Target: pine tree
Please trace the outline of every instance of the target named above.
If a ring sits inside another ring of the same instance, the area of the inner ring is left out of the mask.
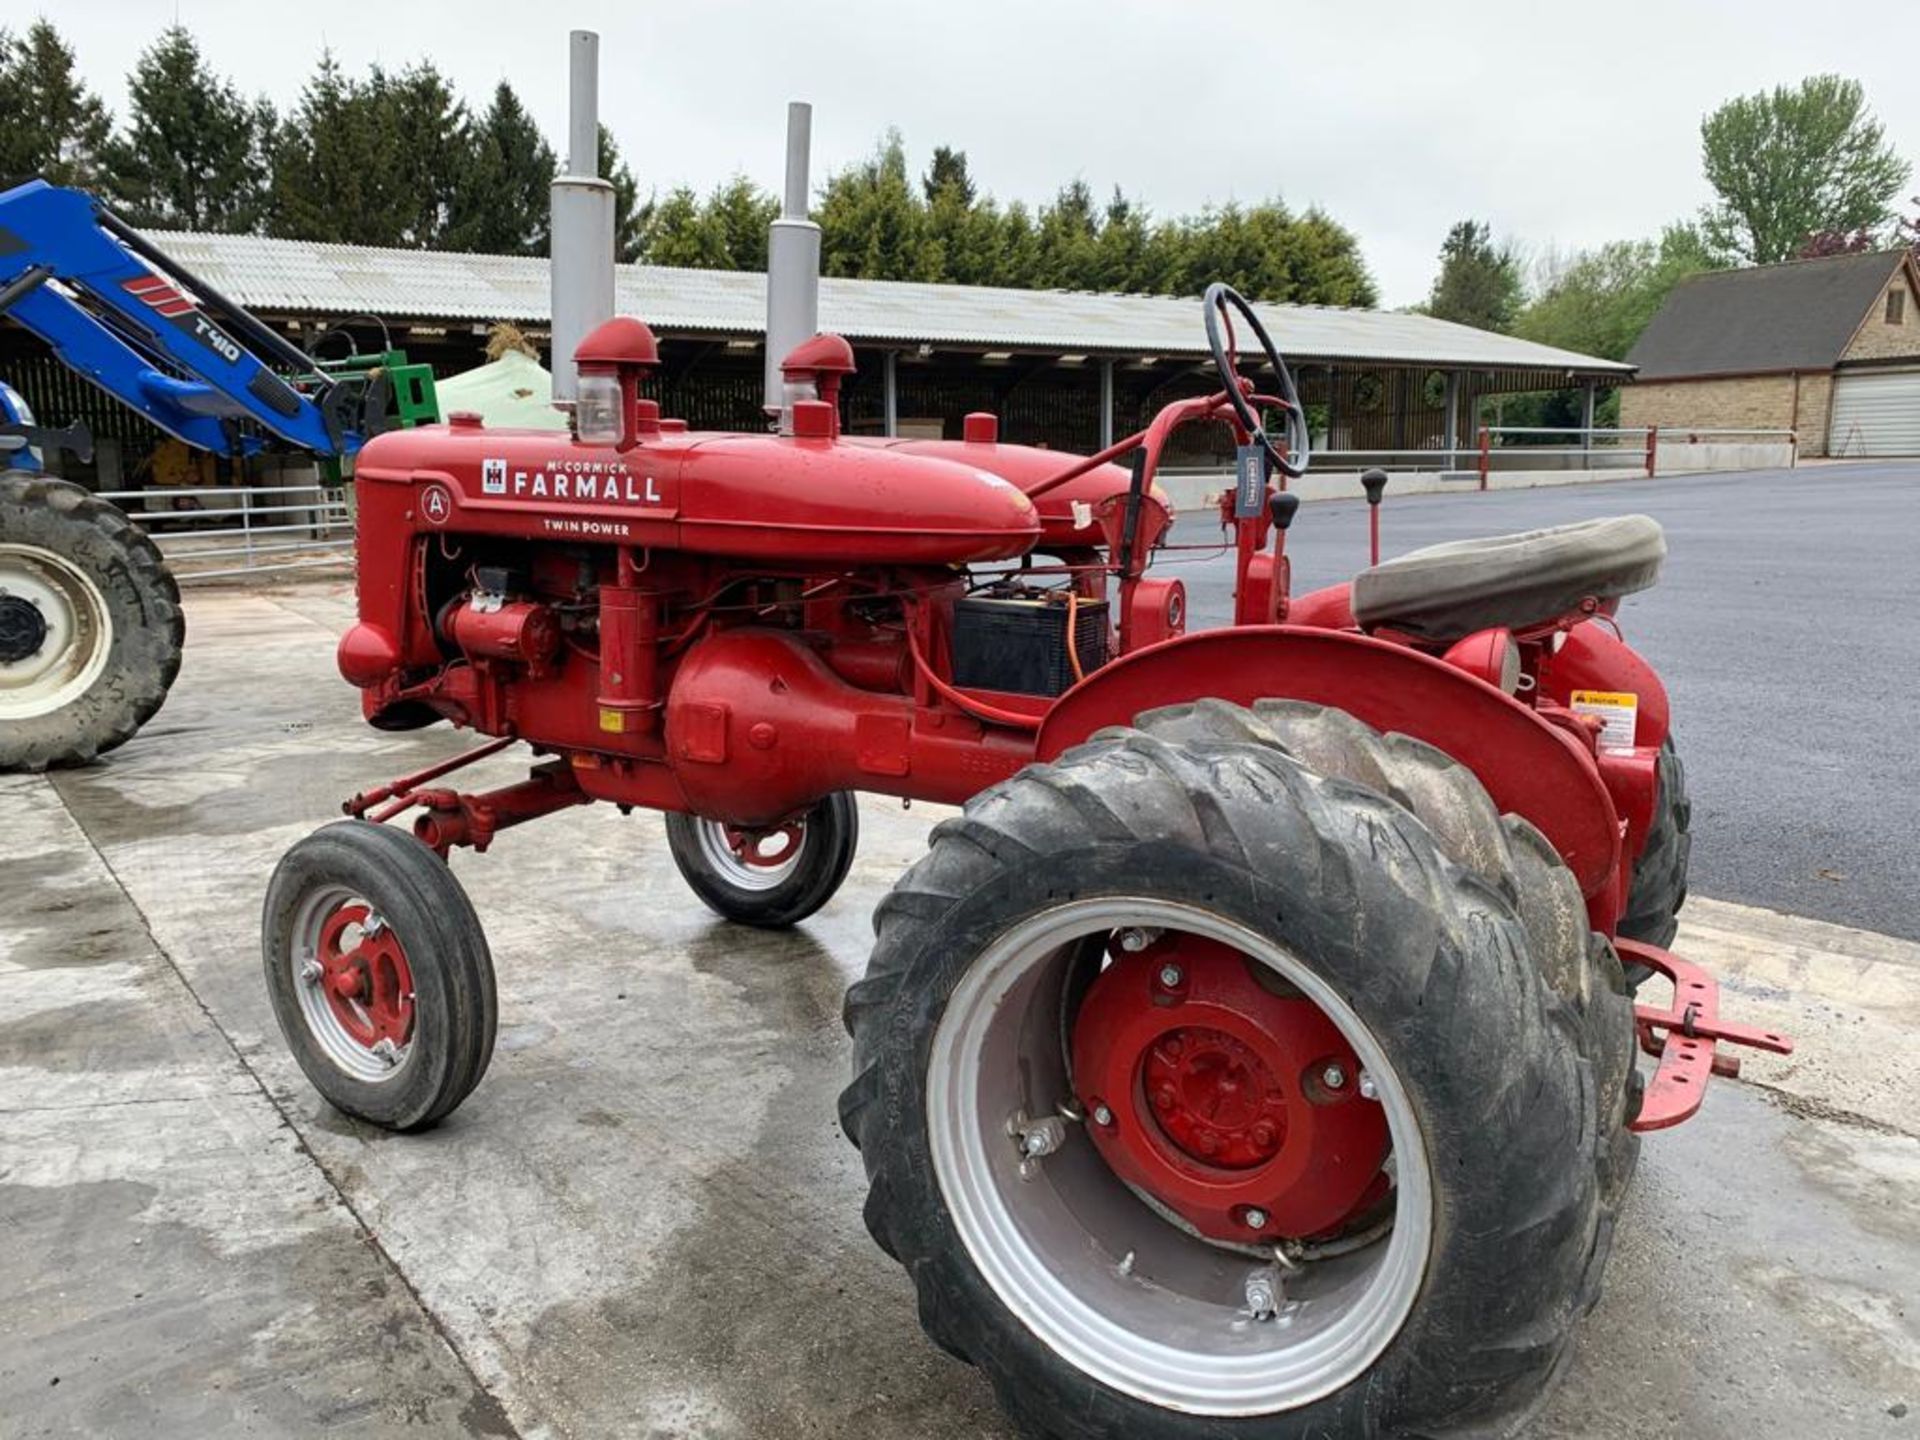
[[[908,181],[903,144],[898,131],[890,131],[869,159],[830,176],[814,217],[822,231],[822,266],[825,274],[887,279],[915,279],[922,272],[924,257],[924,205]]]
[[[1095,206],[1090,188],[1078,178],[1060,190],[1052,204],[1041,209],[1037,231],[1038,259],[1036,282],[1041,287],[1065,290],[1087,288],[1098,267],[1098,234]]]
[[[936,146],[927,172],[922,181],[924,197],[930,205],[944,193],[952,193],[965,207],[971,207],[976,201],[975,186],[970,176],[966,153],[946,146]]]
[[[500,82],[489,107],[472,128],[472,152],[459,188],[454,195],[453,213],[446,237],[450,248],[488,254],[546,255],[549,244],[551,183],[557,170],[557,158],[508,82]]]
[[[348,79],[328,51],[281,131],[275,148],[270,233],[309,239],[412,248],[443,248],[473,154],[465,108],[433,65],[422,62],[394,76],[375,65],[364,80]]]
[[[106,192],[127,219],[138,226],[247,233],[257,229],[265,216],[268,192],[268,149],[275,126],[272,108],[264,99],[250,103],[230,82],[210,72],[191,33],[174,25],[141,55],[129,80],[130,103],[126,130],[109,144]]]
[[[662,199],[650,204],[643,242],[643,255],[647,264],[702,269],[729,269],[724,237],[711,222],[712,217],[691,187],[682,185]]]
[[[37,176],[56,184],[89,188],[99,184],[110,133],[111,119],[103,104],[75,74],[75,56],[52,24],[42,18],[30,26],[23,38],[0,28],[0,183],[9,184]]]
[[[1441,263],[1426,309],[1434,317],[1501,333],[1510,330],[1523,298],[1523,285],[1518,258],[1508,246],[1495,246],[1488,224],[1465,219],[1453,225],[1440,251]]]
[[[705,203],[703,218],[706,225],[717,237],[726,261],[724,269],[759,271],[767,267],[769,225],[780,213],[781,201],[757,186],[744,175],[735,175],[728,183],[716,189]]]

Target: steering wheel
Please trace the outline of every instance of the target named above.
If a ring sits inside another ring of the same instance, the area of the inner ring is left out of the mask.
[[[1304,414],[1291,373],[1255,311],[1244,297],[1224,282],[1215,282],[1207,287],[1204,297],[1204,319],[1209,346],[1228,399],[1243,427],[1263,445],[1277,469],[1295,479],[1306,473],[1310,462],[1310,439]],[[1275,444],[1240,385],[1233,319],[1228,307],[1237,310],[1259,342],[1268,363],[1277,374],[1287,441],[1285,450]]]

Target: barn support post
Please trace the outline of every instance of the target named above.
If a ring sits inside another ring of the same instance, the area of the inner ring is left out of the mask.
[[[1583,454],[1583,468],[1591,468],[1591,452],[1593,440],[1593,431],[1595,415],[1596,385],[1591,379],[1583,386],[1581,404],[1581,425],[1582,433],[1581,442]]]
[[[1446,373],[1445,386],[1444,447],[1446,454],[1445,466],[1450,471],[1458,468],[1459,418],[1460,381],[1461,377],[1459,371],[1450,371]]]
[[[1114,361],[1112,357],[1103,357],[1100,362],[1100,434],[1099,449],[1105,450],[1114,444],[1115,408],[1114,385]]]
[[[898,418],[897,368],[897,352],[890,349],[883,352],[882,376],[883,384],[883,433],[888,437],[897,436]]]

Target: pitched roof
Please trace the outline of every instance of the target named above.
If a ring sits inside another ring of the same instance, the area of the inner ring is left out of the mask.
[[[546,259],[387,249],[245,236],[153,231],[146,234],[163,252],[241,305],[270,312],[545,323],[549,318],[548,263]],[[821,281],[821,326],[860,343],[926,343],[1001,349],[1202,357],[1206,352],[1197,299],[826,278]],[[1414,314],[1311,306],[1263,305],[1256,308],[1288,358],[1414,364],[1477,370],[1533,369],[1594,376],[1625,373],[1626,365]],[[616,308],[643,318],[663,333],[757,336],[765,330],[765,275],[623,264],[616,275]]]
[[[1627,359],[1639,367],[1641,381],[1697,376],[1834,368],[1867,312],[1903,262],[1905,250],[1845,255],[1694,275],[1677,285],[1642,333]]]

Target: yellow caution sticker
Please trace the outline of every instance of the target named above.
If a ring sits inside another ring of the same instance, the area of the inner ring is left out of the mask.
[[[1636,693],[1589,690],[1575,690],[1571,697],[1571,708],[1576,714],[1598,717],[1603,724],[1598,743],[1605,749],[1633,749],[1636,743],[1638,698]]]
[[[625,711],[615,708],[601,707],[599,711],[599,727],[602,732],[618,734],[624,733],[627,727]]]

